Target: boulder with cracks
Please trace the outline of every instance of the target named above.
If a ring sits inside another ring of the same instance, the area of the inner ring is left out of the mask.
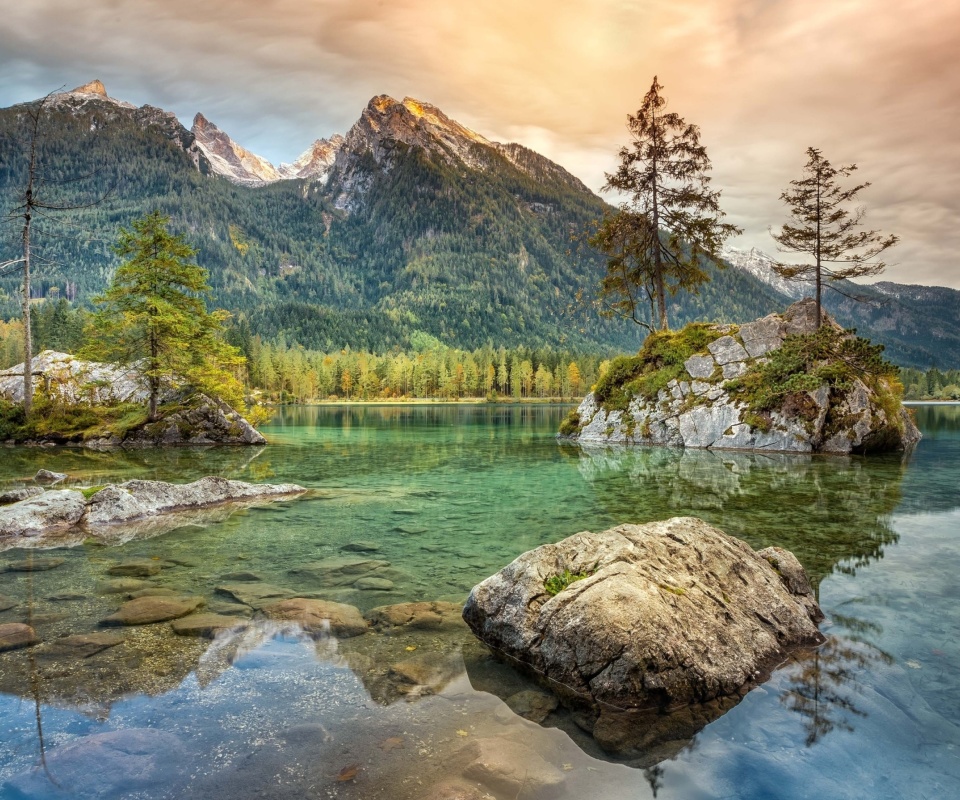
[[[703,709],[708,718],[720,715],[783,661],[790,650],[826,641],[816,625],[823,617],[801,565],[790,552],[775,547],[755,553],[747,544],[695,518],[678,518],[641,525],[624,525],[599,533],[584,532],[526,553],[473,589],[462,614],[473,633],[501,658],[528,673],[559,696],[604,748],[617,753],[650,746],[649,717],[680,708]],[[554,595],[546,590],[562,575],[575,579]],[[632,722],[644,720],[644,730],[631,730]]]

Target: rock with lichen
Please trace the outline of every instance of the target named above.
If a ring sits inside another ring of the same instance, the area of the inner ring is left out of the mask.
[[[783,314],[773,314],[744,325],[692,325],[680,331],[653,334],[637,356],[617,359],[562,427],[560,433],[583,443],[642,444],[697,448],[759,450],[787,452],[864,453],[909,449],[921,436],[909,412],[902,406],[895,367],[879,358],[880,349],[840,327],[824,312],[818,329],[814,301],[805,299],[789,307]]]

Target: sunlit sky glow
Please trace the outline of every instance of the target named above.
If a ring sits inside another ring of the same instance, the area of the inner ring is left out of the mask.
[[[859,179],[874,183],[862,196],[870,226],[902,236],[885,279],[960,287],[960,68],[960,0],[580,0],[472,0],[468,3],[429,0],[91,0],[0,0],[0,107],[100,78],[114,98],[173,110],[188,127],[198,110],[244,146],[275,162],[292,161],[317,138],[348,130],[372,95],[412,96],[434,103],[453,118],[496,141],[518,141],[557,161],[597,190],[615,165],[617,149],[626,142],[625,121],[657,73],[673,110],[700,126],[729,219],[746,230],[733,244],[776,251],[767,229],[784,221],[779,195],[801,171],[807,146],[816,146],[836,165],[857,162]]]

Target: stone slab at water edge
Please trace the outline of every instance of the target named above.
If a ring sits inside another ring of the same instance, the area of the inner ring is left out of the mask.
[[[790,649],[818,645],[826,641],[815,624],[824,619],[803,569],[791,552],[774,547],[755,553],[747,544],[695,518],[678,518],[641,525],[622,525],[600,533],[584,532],[528,552],[472,589],[462,615],[476,636],[500,657],[534,676],[579,715],[576,719],[607,750],[619,752],[636,748],[647,732],[649,717],[681,706],[699,706],[741,696],[785,659]],[[631,734],[632,723],[644,722]],[[715,716],[732,706],[728,702]]]
[[[100,488],[95,491],[64,489],[49,490],[0,508],[0,546],[7,540],[31,539],[35,545],[37,537],[55,536],[77,530],[95,534],[100,529],[186,511],[203,509],[229,503],[245,503],[289,499],[303,494],[308,490],[295,484],[253,484],[211,476],[186,484],[179,485],[160,481],[133,480]]]
[[[662,445],[693,448],[748,449],[789,452],[860,453],[903,450],[915,444],[921,436],[909,412],[902,405],[895,367],[880,359],[879,349],[843,330],[824,312],[821,329],[817,332],[815,302],[806,299],[789,307],[782,315],[774,314],[744,325],[691,325],[678,332],[652,334],[637,357],[614,359],[608,371],[561,428],[561,433],[583,443]]]

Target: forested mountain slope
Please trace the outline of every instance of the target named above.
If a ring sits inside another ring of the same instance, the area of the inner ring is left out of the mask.
[[[408,348],[418,331],[457,347],[472,348],[484,344],[564,347],[573,350],[637,349],[643,332],[627,322],[601,319],[589,303],[603,270],[603,258],[574,241],[602,214],[606,204],[563,168],[521,145],[495,143],[449,119],[436,107],[411,99],[374,98],[347,134],[318,140],[296,163],[275,169],[203,119],[189,131],[172,114],[146,105],[140,108],[110,98],[96,82],[51,99],[43,118],[40,151],[46,201],[54,205],[79,205],[109,191],[107,198],[92,207],[46,213],[36,221],[34,299],[64,296],[83,304],[104,288],[118,262],[111,249],[120,226],[155,208],[167,214],[198,250],[198,262],[209,269],[216,304],[246,318],[253,333],[323,350]],[[678,325],[691,320],[746,321],[784,307],[789,300],[761,280],[741,270],[718,271],[699,296],[680,295],[671,302],[671,322]],[[0,110],[0,204],[13,209],[26,177],[24,106]],[[0,318],[17,315],[17,274],[0,277]],[[0,261],[18,256],[19,231],[15,221],[0,228]]]

